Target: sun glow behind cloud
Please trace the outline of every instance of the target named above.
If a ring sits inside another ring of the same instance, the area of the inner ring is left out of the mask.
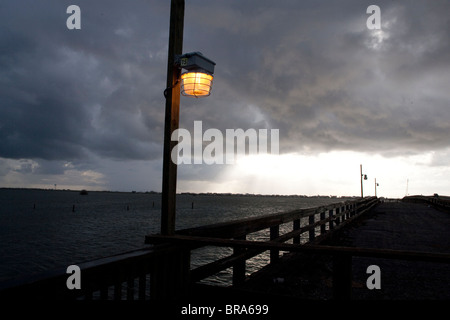
[[[367,174],[368,180],[363,181],[363,188],[364,196],[375,196],[375,178],[379,184],[376,195],[393,198],[400,198],[407,194],[429,194],[429,190],[445,193],[444,182],[440,185],[431,185],[428,178],[448,175],[447,168],[429,166],[433,159],[433,152],[418,155],[387,158],[381,156],[349,151],[337,151],[315,155],[303,155],[296,153],[277,155],[256,155],[246,156],[238,160],[236,164],[226,166],[222,174],[214,183],[202,182],[196,183],[180,181],[180,188],[184,191],[192,191],[201,186],[213,192],[250,193],[267,194],[320,195],[353,196],[360,196],[360,163],[363,167],[363,174]]]

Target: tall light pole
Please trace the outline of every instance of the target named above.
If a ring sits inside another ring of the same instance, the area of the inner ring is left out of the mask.
[[[175,230],[176,193],[177,171],[177,165],[171,159],[171,151],[176,145],[178,141],[171,141],[172,134],[179,126],[180,88],[181,69],[175,66],[175,57],[182,54],[183,39],[185,0],[171,0],[169,41],[168,52],[167,79],[167,84],[165,93],[166,99],[165,114],[163,164],[161,218],[161,234],[166,235],[172,235]]]
[[[179,126],[180,95],[195,97],[206,97],[210,95],[212,85],[215,62],[212,61],[199,52],[194,52],[182,54],[185,0],[171,0],[169,41],[168,52],[167,83],[164,95],[166,99],[165,112],[163,165],[162,199],[161,212],[161,234],[166,235],[173,235],[175,231],[176,197],[177,169],[177,165],[172,156],[172,151],[179,141],[172,141],[172,134]],[[182,68],[188,71],[181,75]]]
[[[363,198],[363,179],[366,180],[368,179],[366,174],[363,174],[362,171],[362,163],[360,166],[360,170],[361,186],[361,198]]]
[[[377,197],[377,186],[379,186],[379,185],[376,181],[376,177],[375,179],[375,197]]]

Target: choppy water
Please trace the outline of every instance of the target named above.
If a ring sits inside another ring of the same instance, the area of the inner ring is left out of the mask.
[[[160,232],[160,194],[142,193],[92,192],[87,195],[81,195],[75,191],[35,190],[18,189],[0,189],[0,281],[24,275],[63,267],[143,247],[145,235]],[[341,201],[341,199],[292,197],[219,195],[199,195],[183,194],[177,196],[177,213],[176,228],[181,229],[220,222],[314,206]],[[196,251],[192,261],[193,267],[228,253],[227,249],[205,249]],[[266,257],[255,258],[250,265],[250,269],[263,262]],[[222,282],[217,278],[211,280]]]

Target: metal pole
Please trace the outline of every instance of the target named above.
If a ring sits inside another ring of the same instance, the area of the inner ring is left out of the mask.
[[[182,55],[185,0],[171,0],[169,41],[168,52],[167,81],[165,115],[164,142],[163,163],[162,198],[161,211],[161,234],[166,235],[174,234],[175,230],[176,194],[177,170],[177,165],[171,160],[171,151],[176,145],[178,141],[171,141],[172,132],[179,128],[180,85],[181,69],[174,65],[176,55]]]
[[[376,177],[375,180],[375,197],[377,197],[377,188]]]
[[[363,180],[362,167],[362,163],[360,166],[360,170],[361,186],[361,198],[363,198]]]

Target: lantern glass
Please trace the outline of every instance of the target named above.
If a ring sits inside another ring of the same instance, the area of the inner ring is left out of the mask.
[[[203,97],[209,96],[211,92],[213,76],[207,73],[198,71],[190,71],[192,72],[187,72],[181,75],[181,92],[184,96]]]

